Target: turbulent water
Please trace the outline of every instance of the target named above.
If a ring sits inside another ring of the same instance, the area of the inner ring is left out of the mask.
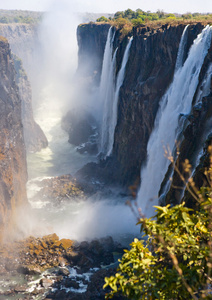
[[[182,67],[177,67],[175,72],[173,81],[166,93],[161,100],[160,108],[156,118],[154,129],[150,137],[147,148],[147,152],[148,156],[146,166],[141,171],[141,186],[138,195],[138,199],[139,205],[146,216],[152,216],[154,213],[153,205],[158,204],[158,198],[157,198],[160,186],[168,167],[169,163],[168,159],[164,155],[164,147],[169,149],[171,155],[175,145],[176,139],[179,133],[180,129],[178,125],[179,114],[188,114],[191,109],[192,100],[198,84],[198,78],[202,64],[210,46],[212,27],[208,26],[198,36],[191,47],[187,59]],[[179,49],[180,56],[182,56],[183,50]],[[183,42],[180,47],[184,47]],[[179,61],[183,61],[180,58]]]

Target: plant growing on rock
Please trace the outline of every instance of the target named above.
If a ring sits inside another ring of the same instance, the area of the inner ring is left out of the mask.
[[[197,201],[199,207],[196,211],[186,207],[184,202],[173,207],[169,205],[164,207],[156,206],[156,217],[147,219],[142,215],[138,223],[144,235],[142,240],[135,239],[131,246],[131,250],[126,250],[120,262],[116,275],[105,279],[105,283],[104,287],[111,287],[111,292],[105,296],[108,299],[113,297],[116,293],[120,293],[131,299],[212,299],[211,289],[212,275],[212,235],[211,231],[212,227],[212,147],[210,147],[210,167],[205,173],[208,179],[208,187],[204,187],[197,191],[192,180],[188,180],[187,185]],[[190,171],[189,165],[186,161],[187,168],[186,173]]]

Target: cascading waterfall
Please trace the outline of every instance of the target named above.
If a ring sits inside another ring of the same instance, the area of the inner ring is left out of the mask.
[[[198,78],[203,62],[211,43],[212,27],[208,26],[198,36],[191,47],[187,58],[183,66],[175,70],[174,78],[172,83],[166,93],[161,100],[161,106],[158,112],[155,123],[155,127],[150,137],[147,147],[147,164],[141,171],[141,186],[138,195],[138,203],[141,208],[143,213],[148,217],[154,215],[154,210],[152,206],[158,203],[157,197],[160,186],[168,167],[169,163],[168,159],[164,156],[164,146],[169,148],[171,153],[175,146],[175,140],[179,133],[180,129],[178,125],[179,114],[187,114],[190,112],[193,98],[195,92],[198,84]],[[179,53],[182,51],[179,48]]]
[[[113,56],[113,45],[114,35],[112,31],[112,27],[110,27],[108,34],[104,53],[102,71],[100,84],[99,95],[100,101],[102,102],[103,108],[103,114],[101,128],[100,143],[100,147],[99,152],[105,154],[106,154],[109,135],[108,134],[108,125],[110,117],[111,112],[110,109],[112,106],[112,101],[114,97],[114,85],[115,69],[115,65],[116,59],[115,61],[116,52],[116,50]]]
[[[129,40],[129,41],[125,50],[125,51],[122,62],[121,67],[118,74],[117,79],[113,104],[112,111],[111,119],[108,125],[108,130],[109,136],[108,147],[107,155],[105,156],[109,156],[112,152],[113,147],[114,139],[115,128],[117,123],[117,116],[118,104],[119,92],[124,80],[126,65],[128,60],[130,49],[133,39],[133,37],[132,36]]]
[[[181,39],[179,46],[178,55],[177,53],[177,58],[175,66],[175,73],[181,66],[182,68],[184,55],[185,46],[187,42],[188,33],[187,30],[189,26],[189,23],[184,29]]]
[[[125,50],[122,62],[121,67],[117,76],[116,86],[115,83],[115,74],[116,58],[117,48],[113,55],[113,46],[114,34],[112,34],[112,26],[109,30],[104,54],[102,72],[101,79],[100,88],[99,92],[100,98],[103,104],[103,115],[101,128],[100,143],[100,147],[99,151],[104,157],[108,156],[112,153],[114,138],[115,127],[117,122],[117,109],[119,93],[120,88],[122,85],[124,80],[125,70],[129,55],[129,53],[133,38],[131,37]]]

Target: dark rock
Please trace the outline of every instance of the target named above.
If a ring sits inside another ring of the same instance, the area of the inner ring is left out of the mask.
[[[65,276],[69,276],[70,272],[67,268],[60,268],[58,272],[59,275]]]
[[[77,73],[86,77],[92,77],[92,83],[99,83],[100,78],[104,52],[108,31],[110,27],[110,24],[101,24],[101,26],[97,23],[90,23],[90,25],[85,24],[81,24],[77,29],[77,37],[79,49],[78,55],[79,59],[78,68]]]
[[[67,288],[72,288],[76,289],[76,290],[80,288],[79,283],[72,279],[66,279],[64,283],[64,286]]]
[[[42,272],[39,267],[35,266],[36,267],[26,266],[19,266],[17,269],[18,272],[22,274],[31,275],[40,275]]]
[[[62,120],[62,128],[69,133],[69,143],[78,146],[78,150],[82,152],[86,152],[93,154],[97,153],[97,143],[96,145],[98,133],[97,132],[97,123],[93,116],[90,114],[86,112],[80,111],[69,111],[66,115]]]
[[[56,293],[48,295],[51,296],[49,297],[56,300],[60,300],[67,299],[66,291],[64,290],[59,290],[61,291],[56,291]]]

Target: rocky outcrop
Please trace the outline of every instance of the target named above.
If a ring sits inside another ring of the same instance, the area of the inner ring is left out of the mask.
[[[15,72],[8,41],[1,36],[0,41],[0,107],[1,105],[0,114],[0,189],[0,239],[2,239],[5,230],[7,230],[7,235],[12,232],[13,227],[19,208],[27,205],[26,188],[27,175],[26,160],[26,153],[24,143],[23,128],[21,118],[21,100],[19,94],[18,88],[15,82]]]
[[[43,148],[45,148],[49,145],[47,139],[39,125],[35,122],[33,114],[32,103],[32,95],[30,83],[26,74],[23,68],[21,60],[17,56],[13,54],[13,58],[16,72],[16,80],[19,90],[20,96],[22,100],[22,119],[24,132],[24,136],[25,144],[27,152],[35,152],[39,151]]]
[[[98,136],[98,128],[97,123],[94,117],[89,113],[84,112],[81,110],[75,110],[77,111],[72,110],[67,113],[62,119],[62,128],[68,133],[69,137],[69,138],[68,142],[76,146],[77,146],[77,151],[81,153],[84,153],[97,154],[98,150],[98,144],[97,146]]]
[[[15,296],[26,299],[33,296],[39,295],[41,299],[47,298],[54,299],[104,299],[106,290],[103,290],[104,278],[115,273],[115,269],[101,268],[101,265],[108,266],[114,263],[113,252],[122,254],[123,250],[110,236],[103,238],[90,241],[91,242],[84,241],[80,243],[67,239],[60,239],[55,233],[38,238],[30,237],[24,240],[17,241],[0,246],[1,255],[0,260],[0,282],[8,288],[0,292],[0,297]],[[15,280],[10,280],[9,284],[5,284],[10,276],[14,276]]]
[[[111,156],[97,165],[93,164],[87,165],[79,174],[83,177],[83,173],[92,175],[110,183],[116,183],[126,186],[136,182],[139,183],[141,166],[145,163],[147,152],[147,143],[151,134],[161,98],[172,81],[181,36],[186,24],[165,25],[159,26],[134,28],[125,38],[121,38],[119,30],[116,31],[114,42],[114,50],[118,47],[117,56],[117,73],[120,68],[123,55],[129,36],[133,36],[133,41],[131,46],[129,58],[126,67],[125,78],[119,94],[118,109],[118,118],[115,133],[113,151]],[[202,30],[205,24],[200,23],[195,23],[188,26],[188,37],[185,49],[184,61],[188,53],[189,49],[193,41]],[[79,47],[83,49],[86,48],[88,53],[95,50],[95,40],[91,36],[89,42],[85,44],[83,38],[79,29],[78,31]],[[91,25],[87,24],[83,27],[86,34],[88,40]],[[100,31],[101,25],[96,33]],[[105,27],[101,30],[105,31]],[[101,42],[105,44],[105,40]]]

